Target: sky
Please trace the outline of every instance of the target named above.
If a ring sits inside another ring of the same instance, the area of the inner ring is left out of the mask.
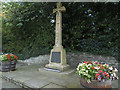
[[[0,1],[5,2],[60,2],[58,1],[63,2],[119,2],[120,0],[0,0]]]

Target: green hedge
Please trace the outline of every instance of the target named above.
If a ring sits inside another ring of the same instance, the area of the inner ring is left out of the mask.
[[[64,3],[63,4],[66,8],[66,12],[63,13],[63,27],[62,25],[63,33],[63,46],[66,48],[67,52],[73,51],[86,52],[97,54],[107,55],[114,56],[117,60],[118,52],[118,42],[119,38],[118,29],[119,24],[118,23],[119,19],[118,18],[118,13],[120,12],[117,7],[120,7],[120,3],[88,3],[74,2]],[[18,55],[19,59],[24,59],[28,58],[32,56],[37,56],[41,54],[49,54],[54,44],[55,38],[55,22],[51,20],[55,20],[55,14],[53,14],[53,9],[56,8],[56,3],[44,3],[38,2],[40,3],[33,3],[25,2],[17,3],[13,2],[8,4],[7,3],[3,3],[4,7],[3,8],[3,12],[8,11],[4,14],[7,15],[2,19],[3,23],[3,53],[10,52]]]

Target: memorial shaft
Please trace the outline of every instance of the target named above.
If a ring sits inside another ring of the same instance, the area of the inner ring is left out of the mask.
[[[66,10],[64,6],[61,6],[63,5],[59,2],[58,4],[57,2],[57,8],[55,9],[53,9],[53,13],[56,13],[56,27],[55,30],[56,28],[55,41],[55,47],[61,47],[62,45],[62,12]]]
[[[62,45],[62,14],[59,10],[56,14],[56,31],[55,42],[55,46],[59,46],[58,47]]]

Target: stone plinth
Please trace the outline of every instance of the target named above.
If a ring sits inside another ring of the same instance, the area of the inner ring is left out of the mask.
[[[54,46],[54,47],[51,51],[50,57],[49,64],[48,64],[44,67],[48,68],[55,69],[62,71],[68,70],[70,67],[67,63],[66,58],[66,53],[65,48],[64,50],[62,46],[60,47],[59,48]]]
[[[52,63],[48,64],[44,67],[54,69],[62,71],[65,71],[69,69],[70,67],[70,66],[66,64],[64,65],[56,63]]]

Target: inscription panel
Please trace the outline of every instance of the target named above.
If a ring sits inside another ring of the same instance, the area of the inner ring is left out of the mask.
[[[60,63],[61,61],[61,52],[52,52],[51,62],[53,62]]]

